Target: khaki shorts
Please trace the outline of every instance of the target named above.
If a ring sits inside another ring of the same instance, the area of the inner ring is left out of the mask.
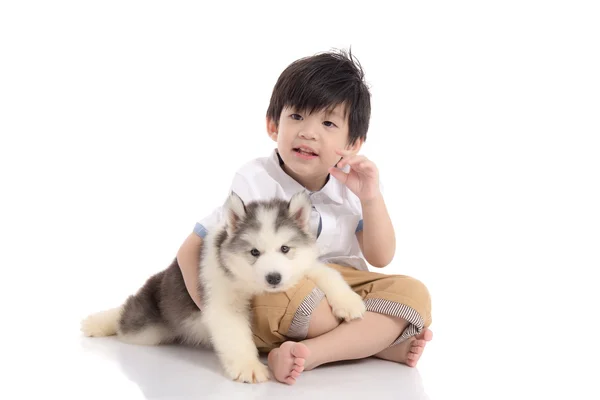
[[[419,333],[431,324],[431,307],[430,294],[422,282],[407,276],[382,274],[334,264],[328,265],[340,272],[352,289],[364,299],[367,311],[376,312],[405,319],[408,323],[407,327],[390,346],[397,344]],[[265,294],[255,297],[252,307],[252,327],[255,344],[260,351],[265,352],[277,347],[287,340],[301,340],[306,339],[311,313],[325,296],[312,280],[304,279],[292,288],[285,292]]]

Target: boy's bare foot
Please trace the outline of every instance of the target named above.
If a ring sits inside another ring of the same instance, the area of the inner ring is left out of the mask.
[[[268,357],[268,365],[275,379],[280,382],[288,384],[294,384],[297,378],[304,369],[304,365],[306,358],[310,355],[310,351],[305,344],[289,341],[283,343],[280,347],[269,352]]]
[[[432,340],[433,332],[426,327],[420,334],[405,341],[395,346],[386,349],[375,355],[375,357],[405,364],[411,367],[415,367],[422,354],[425,347],[428,341]]]

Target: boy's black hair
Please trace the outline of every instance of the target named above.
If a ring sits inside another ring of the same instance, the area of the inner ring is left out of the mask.
[[[300,111],[309,113],[332,109],[339,105],[344,105],[349,125],[349,135],[348,144],[352,145],[359,139],[365,140],[369,125],[371,111],[370,92],[364,80],[364,73],[358,61],[350,54],[342,50],[321,53],[300,59],[292,63],[283,71],[275,85],[266,115],[278,125],[282,109],[286,107],[292,107]]]

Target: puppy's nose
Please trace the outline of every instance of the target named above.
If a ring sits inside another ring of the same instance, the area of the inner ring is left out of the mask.
[[[272,285],[276,285],[280,283],[282,278],[281,274],[277,272],[273,272],[275,273],[269,273],[266,277],[267,282]]]

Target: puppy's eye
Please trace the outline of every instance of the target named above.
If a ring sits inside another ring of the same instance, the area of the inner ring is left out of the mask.
[[[290,248],[289,247],[284,245],[285,246],[281,246],[281,250],[283,254],[284,252],[284,254],[289,252]]]
[[[250,252],[252,256],[256,257],[260,256],[260,251],[259,251],[255,248],[253,248]]]

